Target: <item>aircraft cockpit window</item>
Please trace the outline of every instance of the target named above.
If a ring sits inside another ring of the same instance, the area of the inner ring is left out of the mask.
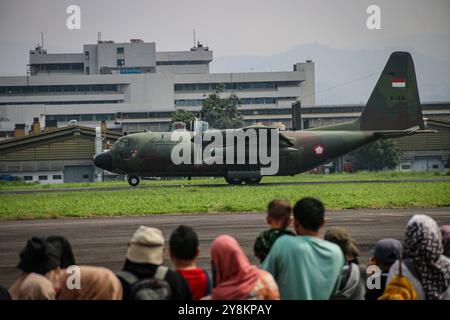
[[[125,147],[129,147],[130,145],[130,140],[128,139],[122,139],[121,141],[122,145],[120,146]]]
[[[115,143],[111,149],[112,150],[119,149],[125,147],[129,147],[130,145],[130,140],[128,139],[121,139],[119,140]]]

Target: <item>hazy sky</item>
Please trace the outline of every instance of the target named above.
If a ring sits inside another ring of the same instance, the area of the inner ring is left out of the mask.
[[[450,23],[450,0],[235,0],[46,0],[0,0],[0,75],[24,72],[28,57],[28,50],[40,42],[40,31],[45,33],[45,48],[50,52],[81,52],[83,43],[96,43],[97,32],[101,31],[103,40],[127,41],[131,38],[139,38],[149,42],[155,41],[157,50],[188,50],[193,44],[192,30],[196,29],[197,39],[212,49],[215,57],[242,55],[271,55],[285,51],[296,45],[312,42],[316,42],[337,48],[352,49],[408,45],[428,55],[443,59],[450,58],[450,40]],[[366,26],[366,9],[371,3],[381,6],[381,30],[369,31]],[[67,30],[66,23],[66,7],[75,3],[81,7],[81,30]]]

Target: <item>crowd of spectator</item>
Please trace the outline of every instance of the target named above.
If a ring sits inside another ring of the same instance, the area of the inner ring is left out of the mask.
[[[77,265],[70,242],[62,236],[36,237],[29,239],[20,254],[20,261],[16,267],[22,272],[10,288],[0,287],[0,300],[238,300],[270,300],[274,299],[291,300],[450,300],[450,225],[440,226],[430,217],[425,215],[415,215],[407,222],[403,241],[389,238],[380,240],[375,246],[367,263],[360,263],[361,252],[356,242],[344,228],[329,228],[321,237],[321,231],[325,223],[325,209],[322,201],[312,198],[302,198],[292,207],[288,201],[280,199],[273,200],[268,205],[266,220],[270,228],[261,232],[255,240],[253,250],[260,263],[253,266],[236,239],[229,235],[220,235],[213,240],[210,247],[211,263],[210,272],[196,265],[200,246],[198,235],[192,227],[181,225],[174,230],[168,240],[168,251],[173,267],[164,266],[165,238],[158,228],[140,226],[132,236],[128,244],[126,257],[122,269],[114,272],[104,267]],[[287,230],[292,226],[295,233]]]

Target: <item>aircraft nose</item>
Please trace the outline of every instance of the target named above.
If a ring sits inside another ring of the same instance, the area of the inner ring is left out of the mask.
[[[104,152],[95,156],[94,159],[95,166],[108,171],[112,171],[112,157],[110,153],[111,152]]]

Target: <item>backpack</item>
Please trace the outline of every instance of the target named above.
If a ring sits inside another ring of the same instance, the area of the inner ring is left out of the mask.
[[[414,287],[408,278],[402,274],[402,261],[400,258],[399,263],[399,270],[398,275],[394,276],[386,287],[383,295],[378,298],[378,300],[417,300],[418,296],[416,291]]]
[[[203,271],[206,277],[206,283],[204,296],[207,296],[211,294],[212,290],[212,285],[210,276],[208,272],[204,269],[203,270]]]
[[[133,274],[133,273],[122,270],[115,274],[121,279],[129,286],[130,292],[130,299],[135,300],[167,300],[171,299],[172,295],[172,291],[170,286],[168,282],[164,280],[168,270],[168,267],[164,266],[158,266],[153,277],[154,278],[140,279]]]

